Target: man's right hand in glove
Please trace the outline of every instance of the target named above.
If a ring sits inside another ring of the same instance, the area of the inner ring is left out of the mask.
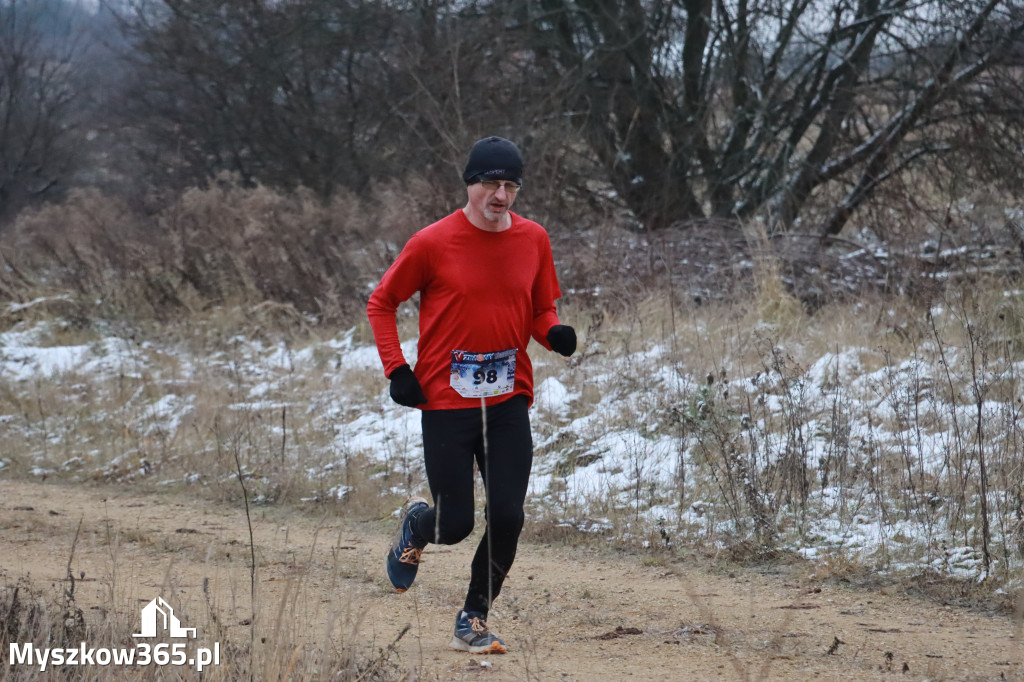
[[[414,407],[427,402],[421,386],[417,378],[408,364],[404,364],[396,368],[389,376],[390,382],[390,394],[393,401],[407,407]]]

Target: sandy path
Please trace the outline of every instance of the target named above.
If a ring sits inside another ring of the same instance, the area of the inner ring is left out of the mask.
[[[675,563],[642,562],[642,557],[561,546],[525,545],[489,622],[511,648],[507,656],[473,657],[446,649],[455,613],[461,604],[472,544],[428,548],[417,585],[403,596],[389,591],[381,566],[391,522],[313,516],[261,508],[252,510],[257,558],[257,634],[270,642],[348,643],[370,656],[395,639],[404,624],[412,624],[391,659],[409,672],[409,679],[523,680],[880,679],[981,680],[1024,679],[1021,633],[1009,617],[992,617],[879,592],[869,592],[746,570],[726,576]],[[113,617],[137,632],[140,606],[160,594],[176,605],[188,624],[220,639],[249,639],[251,617],[248,530],[243,510],[175,495],[140,495],[121,489],[0,481],[0,585],[28,575],[36,586],[47,587],[63,578],[73,544],[72,573],[77,577],[76,596],[91,622]],[[332,617],[341,623],[326,634]]]

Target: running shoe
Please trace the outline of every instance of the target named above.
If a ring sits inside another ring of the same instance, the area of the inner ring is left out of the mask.
[[[393,540],[387,555],[386,566],[388,578],[398,593],[404,592],[412,586],[417,573],[422,551],[427,543],[415,534],[412,527],[413,520],[421,513],[429,508],[427,501],[420,497],[410,497],[402,507],[398,531]]]
[[[486,623],[484,614],[477,612],[460,611],[456,619],[454,635],[449,645],[453,649],[475,654],[505,654],[507,650],[501,639],[489,630]]]

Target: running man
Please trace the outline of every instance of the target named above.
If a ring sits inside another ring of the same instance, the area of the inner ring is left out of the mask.
[[[487,628],[486,617],[513,563],[524,520],[524,506],[533,455],[528,409],[533,401],[533,372],[526,350],[531,336],[546,348],[567,357],[576,350],[575,329],[559,323],[555,302],[561,295],[554,267],[549,237],[542,226],[509,211],[522,185],[523,161],[518,146],[501,137],[488,137],[472,145],[463,176],[469,196],[465,207],[413,234],[372,294],[366,309],[394,402],[420,409],[426,474],[434,506],[421,497],[411,497],[403,506],[398,531],[386,558],[387,575],[397,591],[404,592],[414,583],[422,550],[430,543],[452,545],[468,537],[474,526],[474,460],[479,468],[486,492],[485,531],[471,563],[469,585],[464,605],[457,615],[451,647],[472,653],[506,653],[505,643]],[[396,322],[396,307],[420,291],[418,355],[414,371],[401,351]]]

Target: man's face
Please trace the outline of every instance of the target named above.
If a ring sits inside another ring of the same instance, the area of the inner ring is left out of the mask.
[[[472,184],[467,186],[469,208],[487,221],[496,223],[503,219],[514,202],[516,195],[515,191],[509,191],[509,187],[516,191],[519,187],[514,183],[507,181],[486,181]]]

